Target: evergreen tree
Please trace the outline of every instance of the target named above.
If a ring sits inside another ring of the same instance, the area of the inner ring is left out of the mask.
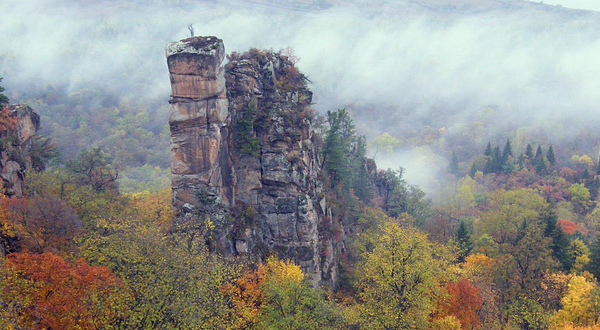
[[[329,129],[326,133],[325,143],[323,151],[325,167],[328,171],[331,178],[331,182],[333,186],[342,183],[348,187],[352,181],[351,172],[352,165],[350,157],[352,145],[356,139],[353,122],[348,113],[345,109],[340,109],[334,112],[328,111],[328,117]]]
[[[591,273],[597,278],[600,278],[600,232],[598,232],[590,248],[590,261],[587,265],[587,270]]]
[[[493,173],[494,171],[493,160],[492,158],[488,158],[486,162],[485,166],[483,170],[483,173],[486,174]]]
[[[455,153],[453,151],[450,166],[449,171],[450,169],[450,173],[457,175],[459,174],[459,164],[458,159]]]
[[[547,155],[546,157],[550,165],[553,166],[556,164],[556,158],[554,152],[553,147],[551,144],[548,150]]]
[[[471,178],[474,178],[477,171],[477,168],[475,163],[472,163],[469,173],[469,176],[471,176]]]
[[[491,144],[489,141],[488,144],[484,153],[485,156],[491,156],[492,153],[492,149]]]
[[[552,239],[550,246],[553,255],[559,262],[563,270],[568,272],[573,264],[573,261],[569,253],[570,245],[571,245],[569,239],[557,223],[558,218],[553,207],[549,207],[541,213],[542,222],[545,223],[544,236]]]
[[[5,90],[5,88],[1,86],[0,87],[0,109],[2,109],[4,107],[9,105],[9,98],[5,95],[3,93]],[[1,76],[0,78],[0,82],[2,82],[3,78]]]
[[[496,173],[502,171],[502,167],[503,165],[501,152],[499,146],[497,146],[493,149],[492,158],[492,164],[493,172]]]
[[[467,228],[466,224],[461,219],[457,232],[456,237],[459,250],[458,255],[458,261],[462,263],[472,250],[473,246],[470,235]]]
[[[363,135],[357,138],[355,154],[353,156],[353,164],[352,187],[356,196],[364,202],[368,202],[371,196],[371,181],[369,180],[369,176],[365,160],[366,158],[366,139]]]
[[[502,160],[505,165],[508,160],[510,155],[511,158],[513,156],[511,144],[509,139],[507,139],[507,141],[503,150],[502,155]]]
[[[260,141],[256,136],[254,127],[257,107],[257,103],[256,99],[252,99],[244,109],[240,116],[235,123],[235,130],[233,131],[235,146],[240,153],[254,156],[258,156],[260,152]]]
[[[531,145],[529,143],[526,148],[526,150],[525,154],[530,160],[533,159],[533,149]]]
[[[332,112],[328,112],[329,122],[330,127],[326,134],[325,143],[323,151],[325,166],[329,173],[332,183],[332,187],[346,180],[349,175],[348,165],[349,161],[347,156],[349,147],[348,141],[343,139],[342,135],[340,122],[334,119],[335,118]]]
[[[538,145],[538,147],[536,151],[534,159],[537,161],[538,159],[543,158],[543,152],[541,146],[542,145]]]
[[[536,157],[535,160],[535,168],[536,172],[540,174],[544,173],[547,169],[547,165],[545,160],[544,157]]]
[[[543,155],[543,151],[542,150],[541,145],[538,145],[534,159],[534,163],[536,172],[541,174],[545,172],[547,168],[547,165]]]
[[[521,170],[525,168],[526,164],[526,158],[525,154],[521,153],[518,159],[518,163],[519,167]]]
[[[597,199],[600,186],[600,181],[597,176],[590,176],[584,183],[587,189],[589,190],[590,194],[590,200],[595,200]]]

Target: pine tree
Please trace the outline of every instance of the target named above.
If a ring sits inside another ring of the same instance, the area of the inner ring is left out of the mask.
[[[486,161],[483,171],[484,175],[485,174],[493,173],[494,171],[493,160],[492,158],[488,158]]]
[[[573,261],[569,253],[570,245],[571,245],[569,239],[557,223],[558,218],[553,207],[549,207],[543,211],[541,215],[543,223],[546,225],[543,236],[552,238],[550,249],[551,248],[553,256],[559,261],[564,271],[569,271],[573,263]]]
[[[459,164],[458,159],[455,153],[453,151],[450,166],[449,171],[450,169],[450,173],[457,175],[459,174]]]
[[[526,150],[525,154],[530,160],[533,159],[533,149],[531,145],[529,143],[526,148]]]
[[[471,176],[471,178],[474,178],[477,171],[477,167],[475,163],[472,163],[469,173],[469,176]]]
[[[457,232],[457,242],[459,250],[458,255],[458,261],[462,263],[472,250],[473,246],[468,230],[464,221],[460,221],[459,226]]]
[[[492,164],[493,172],[497,173],[502,171],[502,167],[503,165],[501,152],[499,146],[497,146],[493,149],[492,158]]]
[[[538,147],[536,151],[534,159],[537,161],[539,158],[543,158],[543,152],[541,146],[542,145],[538,145]]]
[[[526,164],[526,158],[525,154],[521,153],[518,159],[518,163],[519,167],[521,170],[525,168]]]
[[[353,168],[352,187],[356,196],[364,202],[368,202],[371,196],[371,183],[367,169],[365,161],[366,157],[366,139],[363,135],[357,138],[356,146],[356,150],[353,156]]]
[[[260,141],[256,136],[254,127],[255,121],[255,115],[257,107],[257,103],[256,99],[252,99],[244,109],[241,115],[237,120],[235,124],[235,129],[233,133],[234,137],[235,146],[238,151],[243,154],[255,156],[258,156],[260,152]]]
[[[2,109],[4,107],[9,105],[9,98],[5,95],[3,93],[5,90],[5,88],[1,86],[0,87],[0,109]],[[0,82],[2,82],[3,78],[1,76],[0,78]]]
[[[590,261],[587,265],[587,270],[591,273],[597,278],[600,278],[600,232],[598,232],[590,248]]]
[[[553,166],[556,164],[556,158],[554,152],[553,147],[551,144],[548,150],[547,155],[546,157],[550,165]]]
[[[503,150],[502,155],[502,160],[505,165],[508,160],[510,155],[511,158],[513,156],[511,144],[509,139],[507,139],[507,141]]]
[[[329,173],[331,178],[332,186],[342,183],[348,187],[352,180],[351,175],[351,169],[352,165],[350,160],[351,144],[355,140],[354,124],[345,109],[340,109],[334,112],[328,111],[328,122],[330,127],[326,134],[325,143],[323,151],[325,166]]]
[[[491,144],[489,141],[488,144],[484,153],[485,156],[491,156],[492,153],[492,149]]]
[[[547,167],[546,160],[543,158],[545,157],[536,157],[535,160],[535,168],[536,172],[540,174],[544,173],[547,169]]]

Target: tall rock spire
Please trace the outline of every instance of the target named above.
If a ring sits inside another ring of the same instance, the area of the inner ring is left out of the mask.
[[[215,37],[194,37],[169,44],[165,48],[172,89],[170,102],[172,106],[169,119],[171,134],[171,164],[174,205],[176,208],[191,207],[199,203],[197,196],[208,193],[222,199],[224,203],[229,203],[231,187],[224,186],[222,163],[228,154],[227,138],[229,133],[228,128],[230,121],[225,85],[224,71],[221,65],[224,58],[224,46],[222,40]]]
[[[256,261],[272,254],[296,262],[315,284],[333,285],[337,277],[337,265],[343,246],[345,230],[341,221],[333,216],[326,197],[331,195],[322,182],[320,139],[314,128],[314,110],[310,109],[313,93],[307,88],[308,80],[285,54],[254,49],[242,54],[232,53],[225,67],[221,66],[224,56],[223,42],[215,37],[194,37],[167,44],[166,53],[172,87],[170,120],[173,205],[177,213],[173,230],[175,235],[180,235],[183,242],[198,242],[212,250]]]

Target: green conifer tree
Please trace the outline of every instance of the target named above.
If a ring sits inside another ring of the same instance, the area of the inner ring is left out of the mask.
[[[526,158],[525,154],[521,153],[518,159],[518,163],[519,167],[520,170],[524,169],[526,165]]]
[[[474,178],[477,171],[477,167],[475,163],[472,163],[469,173],[469,176],[471,176],[471,178]]]
[[[536,151],[534,159],[537,161],[538,159],[543,158],[543,152],[541,146],[542,145],[538,145],[538,147]]]
[[[525,155],[531,160],[532,160],[534,156],[533,151],[533,149],[531,145],[529,143],[526,148],[526,150]]]
[[[543,173],[547,170],[547,166],[546,161],[544,158],[545,157],[536,157],[535,160],[535,169],[538,174],[542,174]]]
[[[1,86],[0,87],[0,109],[4,107],[9,105],[9,98],[5,95],[3,93],[5,90],[5,88]],[[0,82],[2,82],[3,78],[1,76],[0,78]]]
[[[491,156],[492,153],[492,149],[491,144],[489,141],[488,144],[484,153],[485,156]]]
[[[461,219],[457,232],[456,237],[459,250],[458,255],[458,261],[462,263],[472,250],[473,246],[470,235],[467,228],[466,224]]]
[[[257,137],[254,129],[255,115],[257,108],[257,103],[256,99],[252,99],[247,105],[241,115],[237,120],[235,124],[235,130],[233,131],[235,146],[240,153],[254,156],[258,156],[260,152],[260,141]]]
[[[348,187],[351,182],[351,163],[350,159],[351,145],[355,136],[354,127],[353,123],[345,109],[340,109],[334,112],[328,111],[328,117],[329,129],[326,133],[325,143],[323,151],[325,166],[330,175],[332,186],[342,183]]]
[[[366,139],[363,135],[357,138],[356,147],[356,151],[354,152],[352,164],[353,171],[352,176],[352,187],[356,196],[364,202],[366,203],[370,200],[371,196],[371,180],[369,180],[369,173],[368,173],[365,161],[366,159]]]
[[[600,278],[600,232],[598,232],[590,248],[590,261],[587,265],[587,270],[591,273],[597,278]]]
[[[492,172],[497,173],[502,171],[503,162],[502,161],[502,155],[500,149],[501,148],[497,145],[493,150],[492,155]]]
[[[505,165],[508,160],[509,158],[510,157],[508,156],[513,157],[512,149],[509,138],[507,140],[505,146],[502,153],[502,160]]]
[[[546,157],[550,165],[553,166],[556,164],[556,158],[554,152],[553,147],[551,144],[548,150],[547,155]]]
[[[458,159],[455,153],[453,151],[452,156],[449,169],[450,173],[457,175],[459,174],[459,164]]]
[[[571,243],[570,243],[569,239],[557,223],[558,218],[553,207],[546,208],[541,214],[542,221],[545,225],[544,236],[552,239],[550,246],[553,255],[559,262],[564,271],[568,272],[572,266],[573,261],[569,253]]]

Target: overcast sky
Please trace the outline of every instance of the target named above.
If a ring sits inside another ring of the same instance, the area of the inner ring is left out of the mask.
[[[559,4],[566,7],[577,9],[582,9],[600,11],[600,0],[545,0],[544,3],[555,5]]]

